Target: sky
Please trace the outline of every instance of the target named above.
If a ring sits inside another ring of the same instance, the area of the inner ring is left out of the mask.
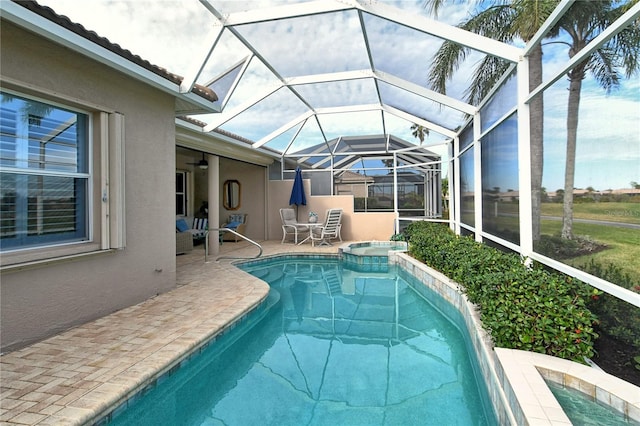
[[[179,75],[187,76],[198,63],[197,58],[204,58],[214,38],[215,21],[198,0],[111,1],[101,0],[39,0],[40,4],[46,5],[147,60]],[[638,75],[622,82],[620,89],[608,95],[590,79],[585,79],[580,112],[579,140],[575,187],[584,188],[590,186],[598,190],[629,187],[631,181],[640,182],[640,81]],[[293,23],[282,21],[269,26],[265,24],[241,30],[244,36],[251,39],[273,58],[279,57],[283,69],[292,76],[304,73],[313,65],[315,72],[329,72],[361,68],[362,57],[352,55],[354,44],[361,43],[362,38],[354,20],[345,16],[342,22],[313,18],[302,18]],[[416,37],[415,33],[376,18],[368,21],[367,26],[380,30],[373,57],[393,59],[380,62],[379,70],[395,74],[406,80],[424,84],[430,59],[442,41],[427,35]],[[567,80],[562,78],[545,92],[545,169],[543,185],[550,192],[563,186]],[[257,129],[247,137],[256,140],[272,131],[283,119],[279,116],[286,99],[274,99],[272,107],[251,115],[250,121],[226,123],[223,128],[238,133],[247,128]],[[217,75],[231,65],[243,60],[248,51],[238,42],[225,34],[205,67],[207,75]],[[270,83],[265,77],[266,71],[252,61],[247,77],[227,106],[231,108]],[[312,93],[320,102],[332,103],[330,96],[357,99],[369,99],[370,86],[365,82],[344,83],[333,95],[329,90]],[[473,67],[482,56],[471,54],[446,90],[453,97],[462,99],[469,83]],[[544,47],[544,72],[546,77],[554,74],[567,60],[566,45],[552,44]],[[450,119],[459,120],[459,116],[442,115],[438,107],[404,97],[397,100],[407,109],[431,114],[446,123]],[[472,6],[447,5],[439,14],[438,20],[455,25],[469,15]],[[333,126],[365,130],[371,127],[366,114],[346,115],[333,119]],[[237,12],[241,8],[265,5],[265,1],[210,1],[223,12]],[[427,15],[422,0],[384,1],[413,14]],[[412,124],[402,120],[390,120],[388,131],[408,140],[413,140],[408,127]],[[323,35],[336,31],[337,24],[348,34],[339,42]],[[437,144],[446,138],[433,131],[426,144]],[[381,91],[392,101],[396,95],[392,87],[383,87]],[[299,59],[310,50],[315,60],[311,65]],[[317,136],[319,130],[306,126],[301,133]],[[292,32],[297,26],[305,29],[304,40]],[[286,147],[289,132],[273,145]],[[433,146],[430,150],[446,155],[446,146]],[[298,107],[292,106],[288,113],[297,115]]]

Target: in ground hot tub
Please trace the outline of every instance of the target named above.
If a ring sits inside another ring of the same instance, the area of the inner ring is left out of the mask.
[[[408,247],[407,243],[403,241],[370,241],[368,242],[351,243],[340,248],[339,252],[346,266],[352,269],[359,271],[384,272],[388,271],[388,257],[389,251],[407,251]]]

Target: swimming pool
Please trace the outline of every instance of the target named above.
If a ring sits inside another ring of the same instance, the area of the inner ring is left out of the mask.
[[[242,268],[270,283],[272,290],[266,302],[246,319],[160,382],[113,416],[112,424],[318,424],[497,424],[475,361],[470,355],[469,342],[453,309],[445,315],[413,289],[412,277],[395,268],[386,273],[350,271],[337,259],[288,258],[284,260],[253,261]]]

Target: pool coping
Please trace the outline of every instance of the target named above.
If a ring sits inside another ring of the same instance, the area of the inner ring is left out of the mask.
[[[448,301],[462,314],[472,338],[472,342],[495,409],[501,424],[526,425],[571,425],[572,423],[545,382],[547,380],[575,389],[612,408],[628,418],[640,422],[640,388],[634,385],[594,367],[540,353],[494,347],[490,337],[482,326],[477,309],[466,297],[459,284],[421,262],[404,253],[389,252],[389,264],[395,263]]]
[[[567,360],[538,353],[504,348],[494,348],[510,390],[517,400],[526,419],[544,419],[543,413],[556,424],[572,424],[569,419],[565,420],[566,415],[553,395],[546,382],[550,381],[578,391],[595,401],[608,406],[627,418],[640,423],[640,388],[634,385],[594,367]]]

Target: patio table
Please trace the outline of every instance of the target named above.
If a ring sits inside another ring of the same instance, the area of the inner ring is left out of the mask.
[[[297,223],[297,225],[302,226],[308,226],[309,228],[309,235],[297,244],[300,245],[311,239],[312,228],[316,227],[320,227],[324,226],[324,223],[314,222],[312,223]]]

